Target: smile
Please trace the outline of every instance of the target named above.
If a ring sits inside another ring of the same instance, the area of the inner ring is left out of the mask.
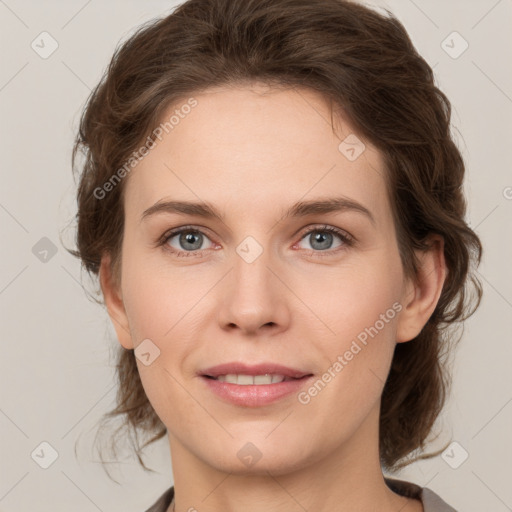
[[[216,377],[209,377],[221,382],[226,382],[231,384],[244,385],[266,385],[280,383],[286,381],[296,380],[291,377],[287,377],[283,375],[275,374],[254,375],[238,374],[228,374],[224,375],[220,375]]]

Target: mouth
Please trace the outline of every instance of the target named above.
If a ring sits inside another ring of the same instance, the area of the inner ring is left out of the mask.
[[[220,375],[216,377],[208,375],[204,375],[204,377],[221,382],[226,382],[231,384],[244,385],[266,385],[297,380],[300,380],[308,375],[298,378],[290,377],[282,375],[276,374],[251,375],[243,374],[226,374],[224,375]]]
[[[306,371],[269,362],[250,365],[238,362],[231,362],[218,365],[208,368],[198,372],[201,376],[212,379],[233,384],[244,385],[265,385],[300,379],[304,377],[312,374]]]
[[[223,401],[242,407],[260,407],[273,403],[300,391],[313,376],[313,373],[270,363],[265,363],[251,366],[240,363],[230,363],[220,365],[198,372],[208,390]]]

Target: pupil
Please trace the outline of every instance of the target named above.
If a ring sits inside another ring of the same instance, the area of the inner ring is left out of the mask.
[[[189,232],[190,233],[182,234],[181,239],[181,243],[182,241],[184,245],[188,244],[192,244],[192,247],[189,246],[189,249],[196,250],[194,249],[199,249],[201,246],[201,241],[199,237],[198,238],[198,234]],[[195,245],[194,242],[194,237],[196,240]]]
[[[328,233],[318,233],[313,236],[314,242],[312,245],[314,248],[314,243],[315,243],[319,242],[319,246],[315,247],[318,249],[328,249],[332,240],[332,234]]]

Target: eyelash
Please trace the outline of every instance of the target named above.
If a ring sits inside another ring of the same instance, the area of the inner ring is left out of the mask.
[[[343,250],[354,245],[355,239],[347,233],[337,228],[326,225],[321,226],[315,226],[302,234],[299,242],[312,233],[322,233],[326,232],[336,234],[341,240],[343,245],[333,250],[327,250],[323,251],[315,250],[307,250],[309,255],[313,255],[316,257],[328,257]],[[203,257],[207,249],[192,251],[177,251],[166,243],[173,237],[182,233],[198,233],[207,236],[204,232],[197,228],[192,226],[184,226],[164,233],[158,241],[158,246],[167,246],[164,248],[177,257]]]

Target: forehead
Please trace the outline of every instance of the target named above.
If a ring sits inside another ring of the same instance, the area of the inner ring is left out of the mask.
[[[244,86],[218,87],[193,95],[193,103],[186,98],[169,108],[161,120],[161,138],[132,171],[126,184],[126,212],[139,213],[164,197],[170,197],[194,201],[203,200],[216,205],[230,205],[241,215],[262,214],[262,210],[284,207],[299,200],[322,196],[346,196],[371,206],[377,215],[386,213],[388,209],[384,169],[381,156],[375,148],[361,137],[355,134],[349,123],[338,116],[333,115],[334,131],[331,122],[331,112],[325,99],[317,93],[305,88],[284,89],[255,84]],[[196,104],[193,108],[181,108],[186,104]]]

